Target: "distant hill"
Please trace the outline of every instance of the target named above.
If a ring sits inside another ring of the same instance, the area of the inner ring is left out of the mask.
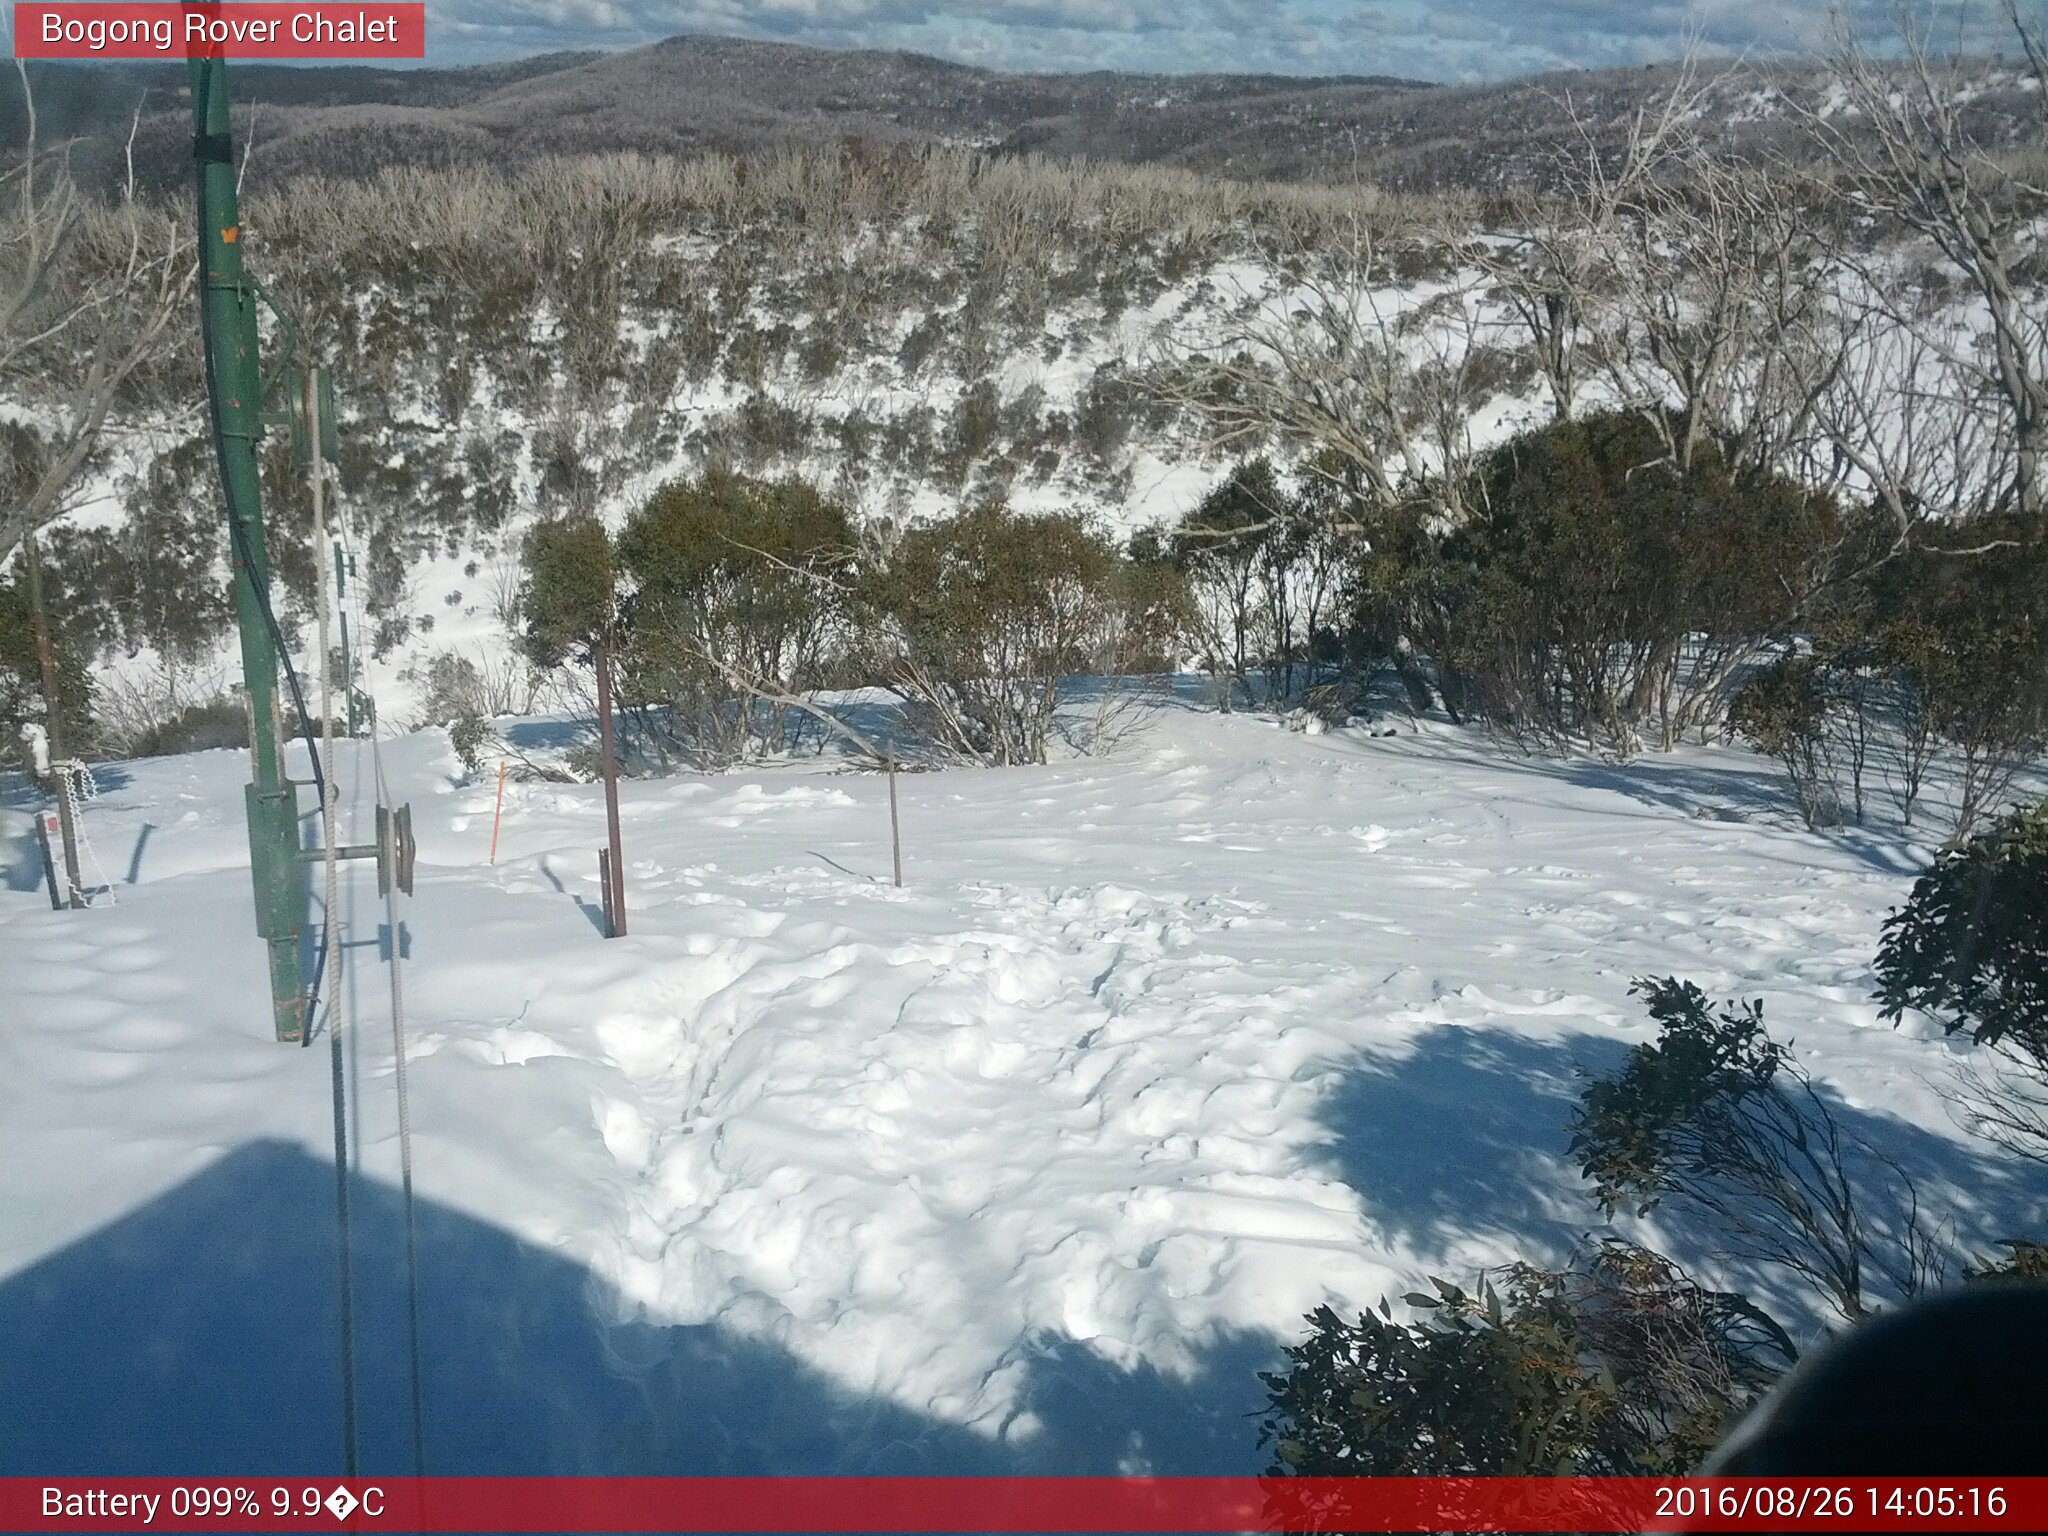
[[[449,69],[307,68],[247,63],[233,68],[240,131],[257,143],[250,174],[269,179],[312,173],[354,176],[388,165],[492,164],[502,168],[554,153],[750,151],[781,144],[857,140],[881,144],[968,143],[990,149],[1171,165],[1250,178],[1300,179],[1350,171],[1358,143],[1379,144],[1403,135],[1417,99],[1446,94],[1425,83],[1378,76],[1294,77],[1248,75],[1010,74],[908,53],[827,49],[717,37],[681,36],[628,52],[555,54],[511,63]],[[44,65],[35,71],[45,136],[76,141],[74,153],[95,174],[112,174],[138,102],[144,114],[136,142],[137,165],[147,182],[182,180],[188,160],[183,65]],[[11,143],[20,133],[19,100],[9,92],[0,127]]]
[[[903,52],[841,50],[692,34],[619,53],[558,53],[504,64],[417,70],[236,65],[233,75],[241,141],[255,144],[250,174],[261,184],[311,174],[356,178],[392,166],[515,168],[544,155],[632,151],[678,155],[854,141],[885,146],[969,144],[996,154],[1031,154],[1170,166],[1249,181],[1366,180],[1395,189],[1500,188],[1542,178],[1560,150],[1578,143],[1573,110],[1613,139],[1633,111],[1669,87],[1673,65],[1572,72],[1455,88],[1381,76],[1010,74]],[[35,72],[45,134],[74,141],[74,161],[96,177],[116,175],[132,113],[143,108],[134,154],[146,184],[182,184],[190,165],[183,65],[41,65]],[[1824,105],[1821,72],[1806,64],[1747,67],[1717,83],[1701,126],[1734,146],[1788,142],[1787,98]],[[1987,63],[1986,84],[1969,101],[1990,143],[2002,137],[2018,77]],[[18,95],[6,92],[0,143],[18,143],[21,123]]]
[[[1537,179],[1577,134],[1563,102],[1611,132],[1670,82],[1672,65],[1566,73],[1456,88],[1382,76],[1010,74],[913,54],[686,35],[625,52],[550,54],[509,63],[445,69],[313,68],[252,64],[234,66],[239,137],[255,144],[250,174],[260,183],[311,174],[359,177],[389,166],[481,165],[508,170],[545,155],[633,151],[682,155],[852,141],[883,145],[970,144],[1000,155],[1028,153],[1169,166],[1244,180],[1368,180],[1391,188],[1487,190]],[[74,141],[74,159],[94,177],[117,174],[132,114],[143,107],[134,155],[146,184],[182,184],[190,165],[183,65],[43,65],[34,71],[45,135]],[[1737,145],[1785,138],[1784,97],[1818,98],[1818,70],[1797,64],[1756,67],[1724,82],[1707,127]],[[1973,101],[1992,140],[2006,92],[1993,88]],[[7,93],[0,134],[17,143],[22,125],[18,95]]]

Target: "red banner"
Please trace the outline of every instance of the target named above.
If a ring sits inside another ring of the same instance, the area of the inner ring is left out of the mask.
[[[20,3],[14,5],[14,40],[16,57],[77,60],[112,59],[165,59],[217,54],[237,59],[417,59],[425,57],[425,4],[321,0],[297,4],[282,0],[249,0],[245,3],[185,5],[146,0],[111,0],[107,3]]]
[[[714,1478],[162,1479],[57,1477],[0,1479],[0,1528],[8,1531],[413,1532],[970,1532],[1149,1533],[1157,1532],[2048,1531],[2048,1478],[1521,1479],[1513,1478],[1262,1479],[1252,1478]]]

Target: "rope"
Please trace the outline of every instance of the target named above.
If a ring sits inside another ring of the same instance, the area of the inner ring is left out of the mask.
[[[327,768],[315,746],[302,684],[269,597],[263,571],[237,513],[249,513],[249,521],[260,528],[260,508],[238,506],[234,479],[227,471],[222,382],[216,363],[214,329],[203,271],[201,275],[202,332],[211,437],[235,556],[246,571],[274,654],[281,667],[311,761],[315,788],[323,811],[329,864],[329,905],[322,926],[322,940],[304,1004],[302,1043],[308,1044],[332,947],[333,901],[334,806]],[[355,1359],[347,1152],[346,1088],[339,1032],[331,1009],[329,1032],[334,1128],[339,1262],[339,1321],[341,1337],[343,1462],[347,1477],[358,1474],[359,1452],[356,1417]],[[203,160],[195,206],[199,251],[204,253],[208,236]],[[196,120],[205,123],[218,71],[201,71],[200,97],[195,103]],[[323,741],[331,758],[332,737],[331,714],[323,691]],[[327,661],[323,613],[322,650],[323,690]],[[283,771],[284,743],[279,743],[279,774]],[[321,492],[315,479],[316,517]],[[312,435],[317,454],[318,428],[315,421]]]
[[[343,1459],[345,1475],[352,1479],[358,1474],[355,1364],[345,1088],[340,1033],[331,1024],[329,1029],[339,1257],[339,1307],[341,1342]]]
[[[385,911],[390,943],[388,966],[395,1086],[397,1098],[408,1317],[408,1332],[414,1476],[426,1476],[419,1270],[409,1091],[409,1072],[395,878],[386,882]],[[370,738],[373,772],[379,804],[390,804],[391,797],[381,752],[383,718],[371,699]],[[352,563],[356,557],[346,512],[337,507],[336,531]],[[357,593],[350,591],[357,634],[368,633],[366,615]]]
[[[357,1476],[359,1455],[353,1332],[353,1299],[345,1060],[341,1041],[346,978],[345,949],[334,941],[339,909],[339,874],[330,645],[333,603],[325,571],[317,582],[318,692],[322,715],[319,746],[308,740],[308,751],[315,756],[322,826],[324,878],[322,952],[335,957],[326,1013],[334,1126],[342,1348],[344,1465],[347,1477]],[[324,468],[319,459],[317,420],[309,430],[313,456],[309,479],[312,499],[315,549],[325,544]],[[310,398],[316,375],[308,370],[308,393]],[[311,1007],[305,1039],[311,1039]]]
[[[70,896],[86,907],[118,904],[113,884],[108,878],[84,826],[82,815],[83,805],[99,797],[100,789],[89,765],[76,759],[52,763],[51,768],[65,802],[65,811],[72,828],[75,842],[82,850],[98,882],[97,886],[87,889],[72,883],[68,869],[65,878]]]

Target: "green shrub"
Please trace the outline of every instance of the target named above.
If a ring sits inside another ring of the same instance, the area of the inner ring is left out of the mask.
[[[1175,528],[1168,549],[1190,593],[1190,635],[1204,669],[1221,682],[1219,705],[1228,712],[1234,698],[1253,699],[1252,671],[1282,643],[1272,630],[1272,606],[1263,598],[1273,527],[1288,516],[1290,499],[1267,459],[1252,459],[1236,466]]]
[[[1924,1241],[1910,1184],[1895,1166],[1851,1136],[1791,1052],[1765,1031],[1760,1000],[1713,1006],[1696,985],[1668,978],[1634,983],[1660,1028],[1657,1041],[1632,1047],[1620,1072],[1588,1084],[1572,1122],[1570,1147],[1604,1214],[1631,1207],[1640,1215],[1667,1203],[1712,1227],[1714,1238],[1731,1257],[1781,1268],[1817,1291],[1847,1321],[1869,1310],[1876,1287],[1910,1295],[1926,1282]]]
[[[961,483],[972,469],[995,450],[1002,436],[1004,412],[1000,392],[994,380],[985,378],[977,380],[963,391],[948,424],[944,463],[955,484]]]
[[[1564,1272],[1516,1263],[1470,1292],[1441,1280],[1406,1299],[1423,1313],[1412,1325],[1395,1322],[1388,1304],[1348,1324],[1327,1306],[1310,1315],[1310,1337],[1289,1349],[1290,1370],[1264,1376],[1270,1398],[1261,1438],[1275,1447],[1274,1474],[1302,1476],[1445,1476],[1641,1475],[1690,1471],[1794,1355],[1784,1331],[1740,1297],[1706,1289],[1660,1254],[1610,1241]]]
[[[625,609],[622,686],[641,709],[640,724],[657,739],[706,763],[726,763],[755,749],[776,750],[791,746],[805,716],[758,693],[798,696],[817,688],[848,642],[846,599],[856,540],[846,510],[799,480],[766,481],[715,473],[665,486],[630,520],[617,541],[620,572],[634,587]]]
[[[135,757],[163,756],[198,751],[248,747],[251,741],[246,703],[238,696],[225,695],[183,707],[124,744],[124,751]]]
[[[1239,463],[1174,529],[1168,547],[1189,591],[1187,636],[1211,676],[1227,682],[1218,699],[1227,710],[1234,696],[1276,707],[1286,705],[1332,664],[1369,673],[1379,660],[1372,647],[1357,645],[1344,609],[1355,601],[1356,563],[1369,547],[1360,534],[1359,506],[1322,465],[1310,465],[1294,488],[1282,484],[1268,460],[1254,459]]]
[[[1191,623],[1193,599],[1184,573],[1173,561],[1156,530],[1144,529],[1133,535],[1126,547],[1120,578],[1120,605],[1127,619],[1125,666],[1133,672],[1144,674],[1177,672],[1181,664],[1181,645]]]
[[[1647,734],[1664,746],[1723,718],[1734,681],[1767,644],[1784,635],[1831,578],[1858,531],[1831,500],[1785,479],[1742,471],[1707,443],[1683,473],[1669,461],[1653,424],[1631,413],[1555,423],[1499,447],[1480,462],[1468,500],[1479,512],[1443,539],[1437,585],[1446,608],[1436,660],[1480,713],[1513,730],[1550,738],[1577,737],[1621,754],[1633,753]]]
[[[609,633],[616,623],[612,546],[604,527],[595,517],[578,516],[541,522],[528,533],[522,553],[523,576],[519,607],[524,619],[522,646],[529,660],[538,668],[553,669],[572,657],[581,659],[595,638]]]
[[[1914,549],[1880,567],[1870,585],[1873,640],[1895,674],[1906,732],[1937,746],[1955,769],[1956,785],[1954,836],[1961,837],[2007,798],[2018,773],[2048,745],[2048,544],[2022,527],[1980,520],[1948,531],[1942,537],[1966,547],[2009,540],[2013,547],[1965,556],[1936,547]]]
[[[454,719],[448,726],[450,743],[469,776],[475,777],[482,772],[484,755],[487,748],[497,740],[496,734],[488,721],[478,714],[463,714]]]
[[[1883,1016],[1896,1020],[1909,1008],[1933,1014],[1950,1033],[1964,1032],[1981,1045],[2006,1045],[2048,1069],[2048,800],[2014,812],[1966,842],[1946,848],[1916,882],[1906,903],[1887,919],[1876,965]]]
[[[887,562],[863,573],[862,606],[872,666],[911,707],[920,730],[945,750],[984,761],[1007,764],[1044,762],[1064,679],[1098,670],[1121,670],[1134,627],[1125,606],[1124,574],[1116,549],[1072,515],[1020,515],[994,502],[906,532]]]
[[[1830,702],[1824,686],[1822,662],[1811,656],[1782,657],[1755,672],[1738,690],[1729,709],[1728,726],[1759,751],[1775,758],[1783,767],[1806,825],[1811,829],[1839,824],[1843,816],[1829,724]]]

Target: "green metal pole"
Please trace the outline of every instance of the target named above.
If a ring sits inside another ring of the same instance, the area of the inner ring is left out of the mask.
[[[303,1038],[305,993],[299,949],[305,902],[304,876],[297,855],[300,843],[296,789],[286,778],[278,722],[278,661],[268,615],[269,568],[261,516],[258,444],[262,430],[256,292],[244,276],[225,59],[195,56],[189,61],[197,164],[201,316],[213,434],[230,528],[234,596],[251,730],[253,780],[246,792],[257,932],[266,940],[276,1038],[294,1042]]]

